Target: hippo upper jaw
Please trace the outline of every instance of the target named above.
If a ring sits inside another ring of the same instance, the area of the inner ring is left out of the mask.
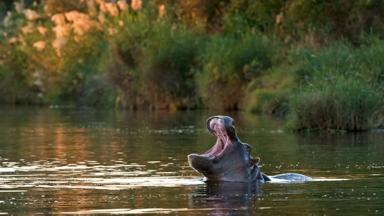
[[[196,154],[196,153],[188,155],[188,162],[191,167],[206,177],[208,181],[219,181],[242,182],[247,182],[255,180],[260,173],[257,165],[251,163],[250,156],[250,149],[249,145],[241,143],[236,134],[233,118],[225,116],[213,116],[207,120],[207,127],[210,133],[217,137],[216,144],[203,154]]]

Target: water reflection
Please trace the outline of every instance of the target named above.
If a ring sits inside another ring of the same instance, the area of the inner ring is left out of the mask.
[[[261,196],[261,184],[243,183],[214,183],[210,182],[196,189],[192,196],[191,209],[212,209],[212,215],[231,215],[235,214],[248,215],[253,215],[259,207],[259,200],[258,200]]]
[[[253,155],[262,157],[262,171],[270,175],[288,172],[298,172],[321,180],[305,184],[266,184],[261,186],[242,184],[206,184],[201,181],[201,177],[188,166],[186,156],[192,152],[205,152],[216,140],[205,129],[205,118],[218,113],[200,112],[165,113],[159,112],[152,113],[61,109],[29,109],[0,109],[0,212],[17,215],[46,214],[156,214],[199,215],[203,214],[222,215],[281,215],[289,212],[295,215],[316,213],[320,214],[337,215],[340,211],[349,215],[381,214],[384,210],[384,162],[382,158],[384,151],[384,133],[375,132],[356,135],[297,135],[284,132],[282,121],[241,113],[230,114],[235,118],[241,140],[250,144],[253,148]],[[336,180],[349,179],[349,181],[323,181],[323,178]]]
[[[53,163],[44,163],[36,162],[24,166],[14,162],[10,163],[4,162],[3,166],[12,166],[8,168],[1,168],[0,171],[2,174],[0,189],[12,189],[39,188],[54,189],[67,188],[105,190],[120,190],[144,187],[178,187],[205,184],[199,177],[182,177],[176,172],[159,172],[161,165],[154,166],[150,166],[135,164],[125,164],[103,165],[92,162],[90,164],[86,163],[70,164],[64,166]]]

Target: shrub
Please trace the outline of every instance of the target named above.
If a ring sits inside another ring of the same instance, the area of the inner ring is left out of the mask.
[[[367,81],[371,83],[376,83],[383,86],[384,82],[384,41],[373,38],[368,44],[364,45],[355,52],[358,57],[358,61],[361,65],[361,69],[360,71],[363,76],[366,77]]]
[[[246,91],[246,95],[245,99],[243,103],[244,109],[251,112],[261,114],[266,114],[275,116],[282,117],[286,115],[288,111],[288,104],[289,96],[293,90],[296,86],[294,72],[296,68],[296,64],[287,64],[287,57],[281,58],[280,54],[275,56],[274,61],[275,66],[265,71],[262,76],[255,79],[249,84]]]
[[[314,129],[358,131],[367,130],[371,128],[375,125],[375,120],[377,116],[382,110],[384,104],[382,99],[383,95],[379,92],[377,88],[362,80],[352,79],[341,77],[336,77],[333,81],[305,87],[293,96],[290,101],[290,118],[289,127],[295,130]]]
[[[193,69],[196,65],[196,60],[201,48],[199,34],[192,29],[190,30],[181,25],[176,24],[167,18],[159,19],[154,19],[149,12],[141,14],[131,14],[126,17],[126,21],[127,25],[119,31],[115,38],[115,55],[119,58],[122,65],[119,70],[114,70],[112,76],[117,84],[123,92],[124,103],[134,108],[146,106],[155,109],[180,109],[194,107],[197,105],[196,99]]]
[[[90,32],[83,38],[81,42],[69,41],[62,51],[62,59],[58,68],[58,72],[61,74],[57,84],[52,90],[50,96],[53,101],[60,103],[72,102],[78,105],[99,106],[113,106],[115,99],[115,92],[113,87],[104,73],[106,67],[108,56],[108,45],[104,34],[100,32]]]
[[[382,96],[384,68],[381,63],[384,59],[383,55],[384,51],[384,45],[383,41],[377,40],[373,40],[360,47],[354,48],[344,43],[338,43],[317,52],[303,51],[299,56],[299,68],[296,72],[300,87],[295,95],[290,99],[291,103],[290,107],[291,115],[291,127],[295,129],[332,129],[356,131],[366,130],[373,127],[378,122],[374,122],[375,118],[382,114],[384,102]]]
[[[40,101],[39,97],[38,92],[34,91],[33,83],[29,82],[29,78],[28,74],[26,70],[27,67],[26,62],[27,56],[21,51],[14,47],[9,46],[5,44],[0,44],[0,102],[4,103],[13,104],[20,104],[37,103]]]
[[[215,36],[211,37],[210,41],[202,55],[200,60],[202,65],[201,70],[196,76],[198,91],[204,102],[208,107],[228,110],[235,109],[239,109],[244,95],[244,91],[250,81],[261,74],[262,71],[270,67],[273,50],[271,43],[264,38],[254,33],[250,33],[240,36],[231,35]]]
[[[333,45],[317,52],[306,50],[300,50],[297,55],[299,67],[296,72],[297,78],[298,83],[302,85],[311,85],[315,83],[324,82],[326,83],[340,76],[347,76],[351,77],[358,78],[359,74],[359,68],[360,64],[356,60],[355,56],[351,47],[344,43],[337,43]]]
[[[345,43],[339,42],[332,45],[317,52],[313,52],[308,50],[302,50],[298,55],[298,59],[300,66],[298,70],[296,71],[299,83],[306,85],[321,82],[328,82],[340,76],[363,80],[373,84],[382,84],[384,77],[384,67],[382,63],[384,60],[384,41],[375,39],[373,39],[366,44],[358,48],[354,48]]]
[[[172,30],[172,26],[168,24],[160,24],[154,31],[151,37],[149,37],[147,45],[143,51],[145,57],[141,63],[143,76],[143,81],[145,84],[145,90],[148,94],[149,98],[154,99],[155,106],[163,104],[169,108],[173,107],[177,109],[192,107],[196,106],[196,98],[194,78],[194,69],[197,64],[197,58],[202,45],[198,35],[195,33],[182,27],[176,30]]]
[[[288,91],[278,89],[270,89],[260,88],[250,92],[247,98],[245,106],[245,110],[253,113],[262,114],[266,114],[274,116],[283,116],[287,113],[288,109]]]

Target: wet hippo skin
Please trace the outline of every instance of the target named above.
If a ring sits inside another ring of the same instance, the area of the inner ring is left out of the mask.
[[[217,138],[216,142],[209,150],[202,154],[197,154],[195,153],[188,155],[188,161],[190,166],[199,173],[205,176],[208,182],[264,182],[277,180],[296,181],[308,181],[310,178],[301,174],[291,173],[282,174],[270,177],[262,173],[258,164],[260,158],[252,158],[251,153],[250,155],[251,148],[248,144],[241,142],[236,133],[234,121],[230,116],[213,116],[207,119],[207,127],[209,132]]]

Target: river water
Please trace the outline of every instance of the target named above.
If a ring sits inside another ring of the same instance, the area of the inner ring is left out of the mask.
[[[16,109],[2,108],[0,112],[0,214],[78,214],[124,214],[231,215],[384,215],[384,132],[376,131],[359,134],[293,134],[284,132],[284,122],[269,118],[242,113],[229,114],[235,118],[240,139],[253,147],[253,155],[262,157],[262,170],[269,175],[290,172],[296,172],[313,177],[314,181],[303,183],[269,183],[261,185],[235,184],[205,184],[198,173],[194,172],[188,165],[186,155],[194,152],[201,153],[208,149],[216,141],[205,129],[205,119],[216,113],[202,112],[181,112],[177,113],[104,111],[91,109],[74,110],[70,109],[44,109],[40,108]]]

